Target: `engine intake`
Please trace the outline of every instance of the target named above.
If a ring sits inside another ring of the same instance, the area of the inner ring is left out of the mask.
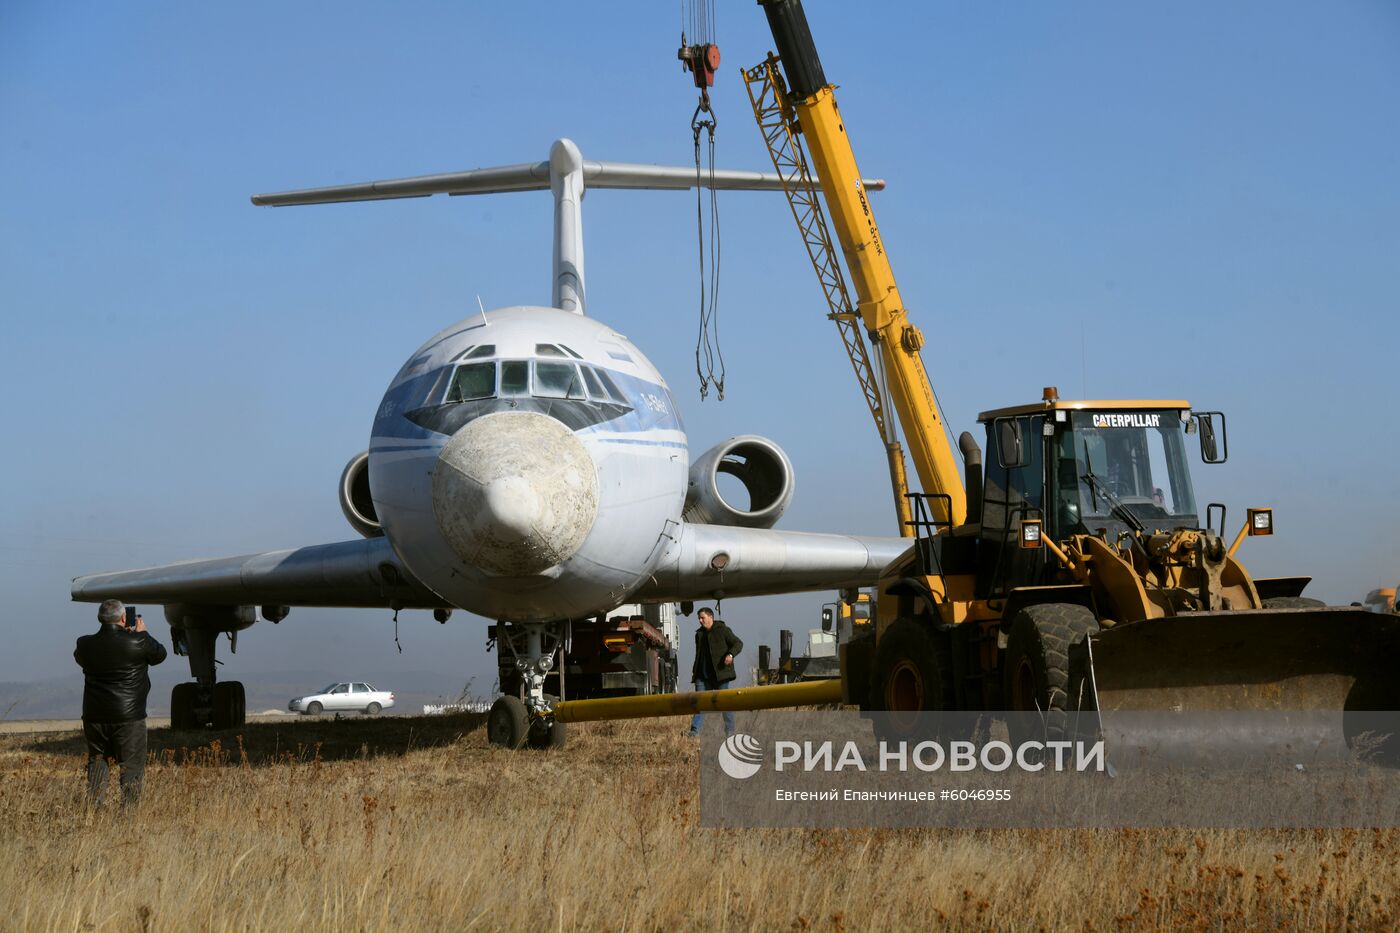
[[[343,513],[352,527],[365,538],[381,537],[384,533],[376,512],[370,490],[369,475],[369,452],[364,451],[351,459],[343,472],[339,486],[339,500]]]
[[[790,460],[776,443],[762,436],[746,435],[734,437],[715,446],[699,457],[691,466],[684,518],[688,522],[770,529],[781,516],[790,502],[794,487],[793,469]],[[738,478],[748,495],[747,509],[726,498],[720,489],[717,478],[722,473]]]

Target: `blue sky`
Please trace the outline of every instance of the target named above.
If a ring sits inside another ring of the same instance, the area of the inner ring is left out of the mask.
[[[0,7],[0,288],[9,443],[0,473],[0,581],[8,630],[0,680],[61,675],[93,609],[67,601],[68,578],[80,573],[349,538],[334,492],[343,463],[366,446],[372,413],[391,375],[425,337],[476,308],[548,299],[551,206],[546,193],[286,209],[252,208],[251,193],[544,159],[554,137],[571,136],[588,158],[687,164],[694,95],[676,61],[678,4],[92,4],[14,0]],[[1400,435],[1395,425],[1400,193],[1400,6],[1366,3],[809,4],[812,28],[864,172],[890,181],[874,204],[910,311],[929,339],[924,359],[955,431],[971,428],[979,410],[1036,399],[1046,384],[1069,396],[1182,398],[1229,413],[1231,462],[1196,469],[1197,498],[1229,504],[1232,525],[1249,505],[1274,505],[1279,536],[1247,544],[1240,555],[1257,575],[1312,573],[1314,595],[1343,603],[1400,578]],[[693,367],[696,298],[693,194],[595,191],[584,202],[591,311],[635,340],[667,376],[682,405],[695,454],[735,432],[772,436],[797,466],[797,498],[780,528],[893,532],[881,453],[781,195],[723,194],[721,332],[730,381],[726,401],[699,403]],[[387,613],[297,610],[287,622],[248,631],[225,675],[298,668],[457,670],[489,682],[483,620],[403,615],[399,657]],[[725,167],[764,168],[766,159],[738,74],[772,45],[755,5],[721,1],[718,158]],[[729,602],[723,612],[752,645],[815,625],[824,595]]]

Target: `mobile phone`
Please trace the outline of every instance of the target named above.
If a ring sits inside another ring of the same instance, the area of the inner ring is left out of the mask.
[[[135,606],[125,606],[126,614],[126,626],[132,629],[136,629],[138,615]]]

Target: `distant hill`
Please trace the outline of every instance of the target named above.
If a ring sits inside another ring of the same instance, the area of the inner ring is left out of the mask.
[[[302,670],[255,673],[240,672],[239,677],[245,685],[248,712],[260,712],[270,709],[284,710],[291,698],[317,691],[324,686],[350,676],[395,693],[396,705],[389,713],[421,714],[423,705],[455,701],[466,692],[475,697],[488,697],[494,684],[468,684],[463,676],[429,671],[402,672],[364,671],[347,672]],[[0,682],[0,719],[10,720],[78,718],[81,714],[83,683],[81,673],[75,670],[73,676],[26,682]],[[153,716],[168,716],[170,691],[174,684],[186,679],[187,667],[183,663],[152,668],[152,688],[148,702],[148,713]]]

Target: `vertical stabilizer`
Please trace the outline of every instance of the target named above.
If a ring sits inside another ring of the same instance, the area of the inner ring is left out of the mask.
[[[585,284],[581,204],[585,190],[583,161],[579,149],[570,139],[558,139],[551,146],[549,164],[551,189],[554,197],[554,225],[552,306],[579,314],[585,314]]]

